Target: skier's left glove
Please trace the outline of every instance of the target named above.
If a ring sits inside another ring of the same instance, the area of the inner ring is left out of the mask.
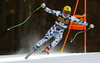
[[[41,6],[42,8],[46,8],[46,7],[45,3],[42,3]]]
[[[90,28],[94,28],[94,25],[92,24],[89,25]]]

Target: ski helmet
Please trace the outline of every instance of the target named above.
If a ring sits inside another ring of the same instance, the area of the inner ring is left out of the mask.
[[[63,9],[63,13],[65,13],[70,14],[71,12],[71,7],[69,6],[65,6]]]

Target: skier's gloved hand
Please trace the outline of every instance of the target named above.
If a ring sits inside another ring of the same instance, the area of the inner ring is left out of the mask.
[[[46,8],[46,7],[45,3],[42,3],[41,6],[42,8]]]
[[[94,28],[94,25],[92,24],[91,23],[89,27],[91,28]]]

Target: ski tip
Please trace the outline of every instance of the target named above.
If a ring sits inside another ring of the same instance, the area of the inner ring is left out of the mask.
[[[25,57],[26,60],[29,58]]]
[[[25,60],[27,60],[26,57]]]
[[[27,60],[26,57],[25,59]]]

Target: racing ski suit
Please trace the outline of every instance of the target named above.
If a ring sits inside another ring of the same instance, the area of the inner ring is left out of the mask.
[[[49,9],[47,6],[45,9],[45,11],[49,13],[57,16],[57,20],[56,20],[54,25],[49,29],[43,38],[39,41],[37,42],[39,43],[35,44],[35,48],[36,50],[47,41],[51,38],[53,37],[56,39],[54,41],[47,46],[44,50],[47,51],[54,47],[59,43],[62,38],[63,33],[65,29],[69,26],[70,22],[74,21],[72,22],[78,22],[79,24],[86,25],[87,27],[88,23],[81,21],[79,21],[81,20],[73,16],[69,15],[66,17],[64,16],[63,12]]]

